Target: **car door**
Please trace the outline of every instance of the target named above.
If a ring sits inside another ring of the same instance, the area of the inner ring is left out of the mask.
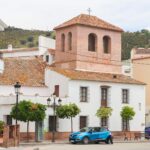
[[[99,135],[98,134],[99,139],[104,140],[108,137],[110,133],[109,132],[107,129],[102,127],[100,130]]]
[[[99,127],[96,127],[92,128],[90,136],[90,140],[94,141],[98,139],[99,139],[99,134],[100,128]]]

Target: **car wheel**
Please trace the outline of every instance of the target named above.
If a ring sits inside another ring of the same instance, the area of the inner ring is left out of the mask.
[[[89,142],[89,138],[88,137],[84,137],[82,141],[83,141],[83,144],[88,144]]]
[[[107,144],[113,144],[113,141],[112,137],[108,137],[105,142]]]
[[[71,144],[77,144],[77,142],[71,142]]]
[[[95,144],[99,144],[99,141],[95,141]]]

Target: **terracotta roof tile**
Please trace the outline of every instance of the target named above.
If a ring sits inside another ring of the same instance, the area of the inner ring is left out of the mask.
[[[150,54],[150,48],[135,48],[135,53],[138,54]]]
[[[96,72],[81,71],[73,70],[61,69],[53,67],[49,67],[49,69],[65,76],[73,80],[82,80],[95,81],[108,82],[117,83],[132,84],[145,85],[145,83],[135,80],[127,76],[119,74],[102,73]]]
[[[45,86],[44,81],[44,75],[45,65],[42,61],[41,58],[24,59],[18,58],[5,58],[4,61],[4,71],[1,75],[0,73],[0,85],[14,85],[15,82],[19,81],[22,85],[29,86],[35,86],[39,87],[41,86]]]
[[[82,14],[78,16],[73,18],[74,19],[68,20],[70,21],[65,22],[62,24],[54,28],[54,30],[56,30],[60,28],[62,28],[74,25],[84,25],[89,26],[96,27],[104,29],[117,31],[122,32],[123,32],[123,28],[122,30],[121,28],[111,24],[95,16],[91,16],[84,14]]]

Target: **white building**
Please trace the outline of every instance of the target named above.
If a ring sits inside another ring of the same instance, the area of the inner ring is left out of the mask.
[[[0,31],[4,31],[5,29],[5,28],[9,27],[0,19]]]

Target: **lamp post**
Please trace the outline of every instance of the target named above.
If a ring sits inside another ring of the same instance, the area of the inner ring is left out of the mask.
[[[21,85],[19,82],[15,82],[17,83],[14,85],[16,96],[16,124],[17,126],[17,122],[18,108],[18,99],[20,91]]]
[[[59,98],[54,94],[53,93],[52,97],[47,99],[47,104],[49,108],[51,106],[53,109],[53,124],[52,128],[53,126],[52,133],[52,142],[55,142],[55,138],[56,124],[56,116],[55,118],[56,114],[56,108],[58,105],[57,106],[56,101],[57,99],[59,106],[61,104],[62,100]],[[51,101],[53,101],[52,106],[51,103],[50,105]]]

